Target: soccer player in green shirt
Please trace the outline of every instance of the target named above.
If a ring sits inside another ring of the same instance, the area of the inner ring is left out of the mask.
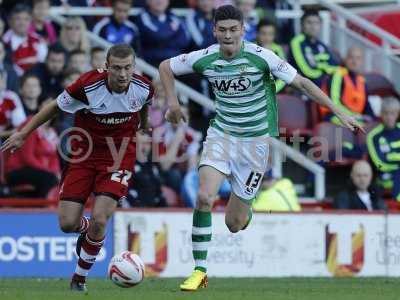
[[[207,132],[207,136],[199,164],[200,185],[197,197],[197,203],[193,215],[192,240],[195,269],[188,279],[179,287],[185,291],[194,291],[201,287],[207,287],[207,252],[211,239],[211,207],[221,183],[227,177],[230,181],[232,190],[225,214],[225,221],[229,230],[234,233],[247,227],[251,219],[251,204],[256,194],[267,165],[269,136],[278,136],[277,104],[276,106],[274,76],[302,91],[318,103],[328,107],[341,121],[343,125],[353,130],[362,129],[355,119],[333,105],[332,101],[311,81],[299,75],[295,69],[271,51],[254,44],[243,41],[244,28],[242,13],[232,5],[224,5],[216,10],[214,21],[214,33],[218,43],[207,48],[178,56],[164,61],[160,65],[160,78],[165,90],[169,108],[166,114],[167,121],[175,124],[185,120],[176,95],[173,76],[196,72],[205,76],[211,84],[216,97],[216,116]]]

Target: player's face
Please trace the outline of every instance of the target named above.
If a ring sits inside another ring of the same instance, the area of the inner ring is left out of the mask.
[[[222,52],[230,54],[234,53],[239,52],[241,46],[242,40],[244,33],[244,26],[240,21],[236,20],[222,20],[218,21],[214,27],[214,34],[220,46]]]
[[[317,16],[309,16],[304,20],[303,25],[303,32],[309,37],[317,39],[319,36],[321,28],[321,21],[319,17]]]
[[[383,109],[381,113],[382,123],[383,121],[384,126],[391,129],[396,127],[396,124],[399,117],[399,110],[393,109]]]
[[[128,19],[128,17],[130,6],[128,3],[120,2],[115,2],[113,9],[114,16],[117,21],[117,22],[122,23]]]
[[[265,45],[269,45],[273,43],[275,39],[275,27],[273,26],[262,26],[259,31],[258,34],[258,40],[261,46]]]
[[[110,56],[108,61],[106,64],[108,71],[108,81],[112,90],[116,92],[120,93],[124,91],[128,88],[134,69],[134,60],[133,56],[129,56],[125,58],[121,58]]]

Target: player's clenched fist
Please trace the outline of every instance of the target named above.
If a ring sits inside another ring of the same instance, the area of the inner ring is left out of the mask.
[[[9,150],[12,152],[13,152],[22,146],[25,140],[26,136],[24,133],[20,132],[16,132],[10,136],[4,143],[1,147],[1,151],[5,151]]]
[[[178,124],[182,119],[185,123],[187,120],[187,118],[186,117],[179,106],[171,106],[167,111],[165,115],[165,119],[169,122],[174,124]]]

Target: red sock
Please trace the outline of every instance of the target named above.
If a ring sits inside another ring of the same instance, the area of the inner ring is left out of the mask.
[[[104,243],[104,238],[100,240],[96,240],[92,239],[87,234],[82,244],[80,255],[72,280],[78,281],[80,282],[84,282],[92,266],[95,262],[97,256]]]

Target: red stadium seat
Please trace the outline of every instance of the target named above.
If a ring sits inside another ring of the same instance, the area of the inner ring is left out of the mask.
[[[277,96],[279,123],[280,128],[287,130],[282,133],[287,136],[292,136],[294,132],[298,132],[302,136],[309,136],[312,134],[312,130],[309,127],[309,107],[307,102],[298,97],[284,94],[281,94]]]
[[[328,149],[326,150],[330,156],[329,162],[326,163],[326,166],[347,166],[353,163],[356,160],[349,158],[341,158],[334,157],[334,159],[331,159],[333,154],[335,154],[337,146],[344,143],[344,142],[348,142],[354,145],[356,141],[355,135],[348,128],[342,127],[337,126],[332,123],[328,122],[322,122],[317,125],[314,129],[314,137],[325,138],[324,143],[327,144]],[[314,142],[314,147],[322,145],[319,141]]]

